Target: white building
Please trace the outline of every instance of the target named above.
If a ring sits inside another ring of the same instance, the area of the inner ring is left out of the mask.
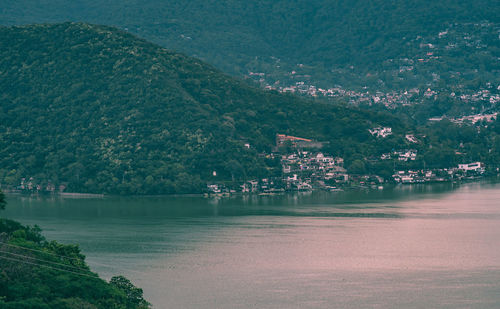
[[[475,162],[473,163],[463,164],[459,164],[458,167],[459,170],[467,171],[484,172],[484,164],[481,162]]]
[[[388,127],[376,127],[378,128],[370,129],[369,128],[369,132],[373,135],[375,136],[384,138],[392,134],[392,128]]]

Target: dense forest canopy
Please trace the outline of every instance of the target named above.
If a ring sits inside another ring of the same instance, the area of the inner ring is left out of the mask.
[[[280,173],[280,163],[259,154],[272,150],[277,132],[330,142],[330,151],[337,155],[365,154],[375,147],[367,128],[378,125],[390,125],[402,132],[407,125],[399,118],[380,112],[369,112],[334,104],[306,101],[293,96],[259,90],[221,73],[213,67],[193,58],[175,53],[114,28],[78,23],[65,23],[0,28],[0,181],[12,185],[19,184],[22,178],[28,180],[32,177],[45,184],[65,184],[71,191],[103,193],[134,193],[139,194],[200,192],[208,180],[235,178],[263,177]]]
[[[413,148],[423,155],[410,167],[451,167],[460,162],[485,161],[492,168],[498,165],[498,121],[461,127],[448,121],[416,126],[413,121],[401,114],[393,115],[379,109],[368,110],[349,106],[341,102],[325,102],[272,91],[264,91],[222,73],[214,67],[196,59],[169,50],[112,27],[77,23],[0,27],[0,183],[10,186],[32,185],[75,192],[134,194],[200,193],[206,189],[207,182],[238,181],[282,176],[280,158],[268,155],[275,145],[276,134],[287,134],[325,142],[324,152],[344,158],[350,172],[390,175],[396,167],[366,161],[392,151]],[[381,126],[391,127],[394,134],[381,140],[370,134],[369,129]],[[409,133],[420,137],[420,144],[410,143],[404,136]],[[429,107],[440,109],[441,101],[429,101]]]
[[[500,9],[495,1],[488,0],[472,1],[438,1],[420,0],[411,2],[398,0],[342,1],[323,0],[319,1],[244,1],[240,0],[224,1],[169,1],[149,0],[145,1],[123,0],[98,1],[94,0],[72,1],[42,1],[22,0],[3,4],[2,17],[3,24],[23,24],[37,22],[52,22],[72,20],[109,24],[125,28],[172,49],[188,52],[209,60],[222,52],[219,57],[229,58],[226,68],[235,62],[229,59],[242,55],[248,57],[270,55],[309,63],[317,61],[328,65],[348,62],[369,63],[398,52],[398,43],[403,37],[422,35],[438,32],[448,23],[461,22],[475,22],[483,20],[498,21]]]
[[[272,0],[246,1],[242,0],[210,1],[148,0],[144,1],[126,0],[99,1],[95,0],[69,1],[65,0],[47,1],[19,0],[0,4],[0,21],[5,25],[49,22],[80,21],[117,26],[173,50],[177,50],[202,59],[229,73],[246,75],[250,69],[271,73],[293,68],[299,63],[311,68],[309,72],[315,80],[330,85],[342,82],[354,85],[362,72],[381,73],[385,70],[382,63],[389,59],[398,59],[411,56],[414,48],[412,41],[419,37],[437,36],[439,32],[447,29],[450,25],[487,22],[493,23],[492,27],[498,26],[500,11],[497,1],[488,0],[434,1],[427,0],[409,1],[397,0],[341,1],[337,0],[299,1]],[[352,66],[360,72],[355,77],[345,79],[346,73],[340,76],[331,71]],[[494,33],[488,40],[498,52],[498,37]],[[469,67],[468,61],[461,58],[459,66]],[[466,36],[471,33],[461,33]]]

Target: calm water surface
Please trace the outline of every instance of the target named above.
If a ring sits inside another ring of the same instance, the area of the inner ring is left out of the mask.
[[[2,215],[30,225],[39,224],[48,238],[67,243],[79,243],[92,269],[107,279],[121,273],[144,289],[145,297],[157,308],[500,308],[500,184],[477,183],[462,185],[405,186],[374,192],[319,193],[300,195],[237,197],[217,200],[194,197],[130,198],[111,197],[96,199],[36,198],[9,196],[7,209]]]

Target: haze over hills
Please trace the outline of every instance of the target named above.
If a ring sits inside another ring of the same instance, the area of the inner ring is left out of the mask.
[[[262,85],[278,89],[320,95],[318,89],[333,89],[331,94],[360,105],[378,103],[394,108],[421,103],[422,107],[402,108],[404,112],[422,121],[433,116],[459,116],[472,113],[497,111],[499,107],[500,66],[498,56],[500,52],[500,7],[496,1],[489,0],[471,1],[431,1],[427,0],[409,1],[396,0],[342,1],[325,0],[317,1],[240,1],[203,1],[115,0],[105,1],[85,0],[76,2],[67,0],[47,1],[19,0],[0,5],[0,19],[3,24],[18,24],[68,21],[83,21],[117,26],[173,50],[177,50],[202,59],[231,74],[249,77]],[[428,89],[437,93],[430,99],[423,94]],[[433,101],[438,101],[439,107],[434,107]]]
[[[277,133],[292,134],[322,141],[330,141],[329,152],[345,156],[368,154],[381,147],[391,148],[396,141],[376,144],[367,129],[379,125],[391,125],[400,139],[407,124],[392,116],[347,108],[341,105],[307,102],[297,97],[259,90],[223,74],[211,66],[200,61],[165,49],[113,28],[79,23],[0,27],[0,182],[13,185],[19,184],[21,178],[33,177],[42,183],[67,184],[69,190],[81,192],[143,193],[177,193],[200,192],[208,180],[261,177],[282,173],[279,162],[258,154],[271,151]]]
[[[153,0],[141,1],[125,0],[97,1],[93,0],[73,1],[42,1],[23,0],[2,4],[2,24],[22,24],[38,22],[55,22],[73,20],[115,25],[141,35],[171,49],[187,52],[209,60],[222,53],[218,62],[225,62],[226,71],[231,71],[230,66],[238,65],[232,58],[237,57],[274,56],[292,64],[301,62],[310,64],[321,63],[325,65],[359,64],[376,65],[382,60],[400,55],[404,51],[397,48],[402,46],[401,39],[435,34],[451,23],[471,23],[487,20],[498,23],[499,9],[495,1],[486,0],[474,1],[384,1],[380,0],[362,1],[334,1],[330,0],[314,1],[242,1],[238,0],[224,1],[163,1]]]

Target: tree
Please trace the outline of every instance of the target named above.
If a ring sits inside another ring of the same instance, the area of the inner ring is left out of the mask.
[[[6,203],[5,197],[4,193],[0,190],[0,209],[5,209]]]
[[[122,276],[116,276],[111,278],[110,284],[114,286],[125,294],[127,301],[127,305],[126,303],[127,308],[149,308],[149,304],[143,297],[143,290],[134,286],[128,279]]]
[[[353,174],[357,174],[360,175],[365,173],[366,171],[365,163],[361,160],[357,159],[352,162],[348,168],[348,171]]]

